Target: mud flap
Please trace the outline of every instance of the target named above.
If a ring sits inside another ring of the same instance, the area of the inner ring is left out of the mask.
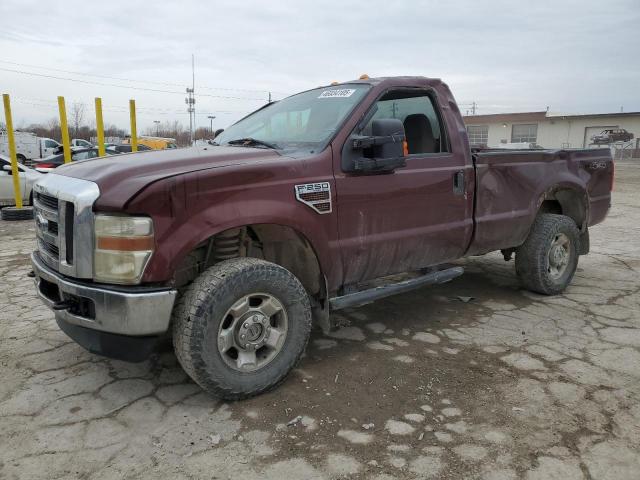
[[[326,301],[321,303],[314,301],[312,303],[312,311],[313,325],[319,327],[323,333],[323,334],[328,335],[332,328],[330,317],[330,310]]]
[[[579,247],[579,255],[585,255],[589,253],[590,249],[590,239],[589,232],[588,228],[585,228],[584,232],[581,232],[579,239],[580,244]]]

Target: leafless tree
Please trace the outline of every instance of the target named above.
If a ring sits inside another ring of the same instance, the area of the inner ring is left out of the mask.
[[[172,121],[166,121],[154,127],[149,127],[145,130],[145,134],[149,136],[158,136],[166,138],[173,138],[179,146],[189,146],[189,133],[178,119]]]
[[[47,122],[47,127],[49,131],[50,137],[54,139],[60,139],[61,137],[61,131],[60,124],[58,118],[54,117]]]
[[[73,137],[78,138],[81,126],[84,120],[85,104],[80,102],[73,102],[71,110],[71,121],[73,128]]]

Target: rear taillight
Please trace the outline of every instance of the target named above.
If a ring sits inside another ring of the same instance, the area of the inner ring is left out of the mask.
[[[56,168],[56,165],[51,163],[38,163],[36,166],[36,168]]]

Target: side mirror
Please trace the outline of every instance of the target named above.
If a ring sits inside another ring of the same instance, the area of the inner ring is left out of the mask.
[[[12,175],[12,169],[11,165],[3,165],[2,170],[8,173],[8,175]]]
[[[377,119],[372,122],[372,136],[352,136],[350,140],[353,149],[361,152],[352,159],[351,164],[347,171],[355,173],[380,173],[391,172],[406,165],[404,150],[405,134],[403,123],[398,119]]]

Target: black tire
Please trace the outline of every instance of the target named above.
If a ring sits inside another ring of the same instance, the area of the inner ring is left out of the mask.
[[[12,221],[29,220],[33,219],[33,207],[29,206],[23,206],[22,208],[12,207],[6,207],[2,208],[1,213],[1,220]]]
[[[540,214],[536,219],[524,244],[516,249],[516,258],[515,265],[517,275],[522,285],[527,289],[541,294],[552,295],[562,293],[571,281],[577,267],[580,248],[580,233],[575,223],[570,217],[554,214]],[[554,252],[552,250],[554,243],[560,238],[566,238],[568,242],[568,253],[565,258],[566,263],[561,271],[554,269],[552,257]]]
[[[209,268],[191,283],[178,300],[173,312],[173,343],[178,360],[188,375],[206,391],[214,396],[229,400],[239,400],[260,394],[276,387],[296,365],[305,350],[311,330],[311,309],[308,295],[299,280],[290,272],[281,266],[256,258],[237,258],[224,261]],[[289,320],[286,336],[278,352],[270,362],[257,370],[249,372],[238,371],[227,364],[218,346],[219,331],[230,309],[239,298],[259,292],[277,297]]]

